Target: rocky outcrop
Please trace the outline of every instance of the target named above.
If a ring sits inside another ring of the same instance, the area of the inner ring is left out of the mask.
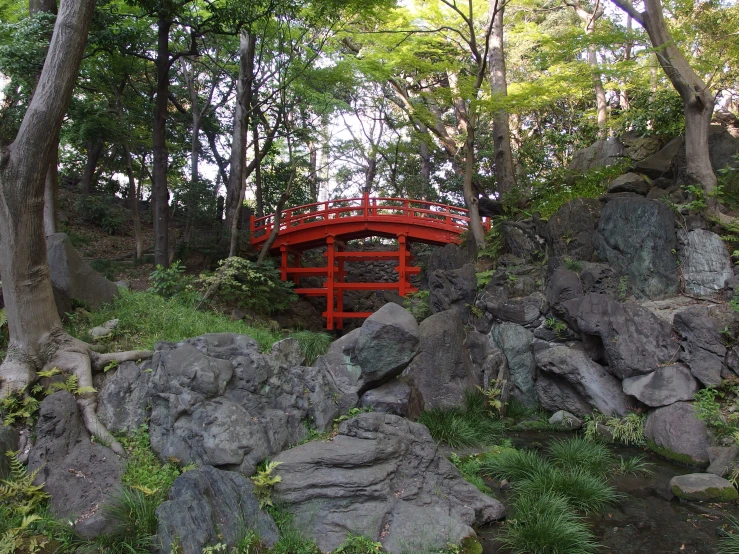
[[[501,232],[505,251],[514,256],[526,262],[530,262],[540,260],[544,258],[545,250],[545,242],[537,233],[535,227],[531,222],[517,221],[504,221],[501,225]]]
[[[204,547],[224,544],[229,549],[234,548],[239,540],[250,530],[255,532],[261,542],[272,547],[278,540],[278,529],[271,517],[260,510],[253,484],[244,476],[234,472],[218,470],[210,465],[183,473],[175,480],[169,494],[168,499],[157,508],[158,531],[153,543],[158,554],[202,554]]]
[[[437,270],[429,271],[428,281],[430,294],[429,298],[431,311],[436,313],[452,309],[456,310],[465,318],[469,312],[469,306],[474,302],[477,286],[477,282],[473,265],[469,263],[458,269],[448,270]]]
[[[537,395],[534,386],[534,372],[535,368],[534,357],[531,347],[533,339],[533,332],[519,325],[508,323],[494,324],[489,335],[491,340],[505,355],[512,384],[511,395],[528,407],[533,407],[537,405]]]
[[[514,323],[520,325],[527,326],[539,321],[542,314],[548,312],[548,305],[544,296],[540,293],[535,293],[526,297],[509,299],[490,297],[485,303],[485,308],[494,321],[507,322]]]
[[[185,463],[194,462],[198,464],[238,470],[248,475],[254,472],[258,463],[303,439],[307,433],[307,425],[322,431],[328,430],[337,416],[356,404],[357,395],[344,393],[335,383],[330,373],[322,366],[308,367],[292,367],[281,364],[276,358],[261,353],[256,342],[248,336],[223,333],[205,335],[177,343],[158,343],[152,360],[150,436],[152,447],[163,459],[174,457]]]
[[[150,363],[147,361],[140,365],[133,362],[124,362],[104,376],[102,384],[98,386],[98,403],[97,414],[101,422],[113,433],[129,432],[139,427],[146,422],[149,399],[148,387],[150,376]]]
[[[651,187],[650,183],[638,174],[630,172],[616,178],[608,184],[607,191],[609,193],[617,193],[630,192],[645,196],[649,191]]]
[[[391,554],[413,551],[436,551],[475,535],[473,527],[493,522],[504,517],[504,506],[463,480],[456,468],[438,452],[436,445],[425,427],[392,415],[368,412],[342,423],[337,436],[330,441],[314,441],[284,452],[275,458],[279,464],[274,472],[282,478],[274,487],[273,498],[294,514],[294,525],[316,541],[322,552],[335,550],[350,534],[363,536],[382,543],[384,549]]]
[[[677,137],[666,144],[662,149],[636,164],[635,169],[638,173],[642,173],[652,179],[657,179],[663,177],[673,177],[673,162],[683,144],[683,137]]]
[[[645,435],[653,450],[671,460],[690,465],[701,467],[706,467],[709,463],[708,449],[710,444],[705,423],[696,417],[692,404],[685,402],[677,402],[669,406],[660,408],[649,413],[645,426]]]
[[[672,328],[668,323],[640,305],[630,302],[621,303],[609,296],[601,294],[589,294],[581,298],[576,298],[563,303],[562,307],[566,315],[565,319],[579,331],[588,335],[598,336],[605,354],[608,370],[620,379],[649,373],[661,365],[675,360],[678,348],[672,337]]]
[[[681,401],[690,401],[699,388],[699,384],[685,365],[681,364],[674,364],[668,366],[660,367],[646,375],[633,377],[625,379],[622,384],[624,393],[634,397],[645,405],[652,407],[666,406]]]
[[[703,296],[714,295],[724,288],[727,280],[733,277],[733,266],[726,245],[719,235],[703,229],[698,229],[691,231],[678,231],[680,265],[686,293],[696,296]]]
[[[726,502],[735,500],[739,498],[739,494],[732,484],[732,483],[725,479],[709,473],[695,473],[673,477],[670,482],[670,488],[673,494],[679,498],[686,500],[699,501],[722,502]]]
[[[605,140],[599,140],[589,147],[573,152],[572,161],[568,167],[568,171],[574,174],[581,174],[597,168],[605,167],[615,165],[623,162],[626,156],[626,152],[622,143],[616,137],[612,137]]]
[[[691,373],[706,386],[714,386],[720,384],[726,350],[714,318],[713,320],[702,307],[692,307],[675,314],[673,321],[673,326],[681,338],[682,353],[680,357],[690,368]]]
[[[575,260],[590,261],[597,261],[597,254],[593,246],[592,237],[600,219],[602,208],[602,203],[595,199],[577,198],[563,205],[548,219],[546,227],[546,237],[550,256],[568,257]]]
[[[331,344],[327,353],[316,360],[314,366],[324,371],[330,375],[332,383],[344,394],[349,396],[356,395],[363,385],[362,370],[356,355],[356,347],[361,329],[357,328],[342,336]]]
[[[536,365],[539,370],[565,380],[590,407],[604,414],[623,416],[635,407],[634,403],[623,393],[620,382],[600,365],[594,362],[581,351],[563,346],[555,346],[538,353],[536,357]],[[564,405],[559,409],[567,409]]]
[[[593,239],[599,257],[610,264],[618,273],[628,277],[629,286],[637,298],[658,299],[676,295],[678,288],[677,265],[674,253],[677,247],[674,220],[671,210],[662,202],[640,198],[617,198],[607,203],[603,209],[596,233]]]
[[[562,410],[566,410],[580,417],[583,417],[592,413],[592,408],[589,404],[575,389],[571,384],[564,379],[553,375],[542,373],[536,381],[535,388],[540,406],[548,412],[556,412]]]
[[[39,470],[35,484],[44,484],[44,490],[51,495],[50,506],[52,513],[61,520],[73,522],[75,531],[85,539],[112,531],[115,521],[102,509],[103,505],[121,485],[121,478],[124,468],[124,461],[107,447],[93,442],[82,422],[75,397],[67,391],[61,391],[51,395],[41,403],[36,429],[36,441],[29,454],[28,463],[29,471]]]
[[[739,456],[739,446],[735,444],[725,447],[712,447],[708,448],[708,452],[710,464],[706,472],[722,477],[730,474],[736,467]]]
[[[559,315],[562,315],[561,304],[569,300],[583,296],[584,292],[582,283],[579,276],[574,272],[562,267],[556,269],[547,284],[546,291],[546,299],[553,311]]]
[[[395,379],[375,389],[367,391],[360,399],[360,406],[364,408],[370,408],[375,411],[392,414],[411,419],[416,419],[420,415],[424,408],[423,399],[413,386],[403,380]]]

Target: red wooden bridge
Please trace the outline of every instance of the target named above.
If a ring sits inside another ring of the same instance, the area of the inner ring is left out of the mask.
[[[378,198],[366,196],[358,198],[343,199],[305,205],[284,210],[281,214],[277,239],[271,248],[273,253],[280,253],[282,280],[294,279],[296,293],[309,296],[326,296],[327,308],[323,314],[327,322],[327,329],[342,328],[344,319],[368,317],[372,312],[344,312],[343,291],[348,290],[394,290],[401,296],[418,290],[410,284],[410,276],[420,272],[420,268],[411,266],[412,257],[407,244],[412,241],[436,245],[459,242],[461,233],[467,230],[469,221],[468,211],[463,208],[426,201],[397,198]],[[345,262],[369,262],[378,260],[397,260],[398,281],[393,283],[346,283]],[[395,252],[381,251],[346,251],[346,241],[374,236],[397,239],[399,249]],[[250,220],[251,244],[258,249],[262,246],[274,228],[275,216],[271,215]],[[301,267],[301,258],[304,251],[326,246],[326,267]],[[306,289],[300,286],[300,277],[326,277],[325,285]]]

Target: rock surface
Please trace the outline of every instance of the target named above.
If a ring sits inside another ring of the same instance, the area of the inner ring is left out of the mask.
[[[278,541],[278,529],[271,517],[259,509],[259,502],[254,492],[254,485],[244,476],[234,472],[218,470],[210,465],[183,473],[174,481],[167,500],[157,508],[158,531],[154,541],[157,553],[202,554],[204,547],[223,543],[230,549],[235,547],[240,537],[250,530],[254,531],[261,541],[271,547]]]
[[[562,314],[561,304],[569,300],[583,296],[584,292],[582,283],[578,275],[574,272],[563,267],[556,269],[547,283],[546,294],[547,301],[555,313]]]
[[[677,137],[668,143],[659,151],[636,164],[635,170],[646,175],[652,179],[657,179],[661,177],[671,177],[673,174],[673,161],[677,155],[683,143],[683,137]]]
[[[474,267],[470,262],[458,269],[448,270],[441,269],[430,271],[428,279],[430,296],[429,297],[431,312],[436,313],[452,309],[457,310],[465,318],[469,311],[468,306],[474,302],[477,286],[477,282]]]
[[[550,417],[548,421],[551,425],[557,425],[569,430],[576,430],[582,428],[583,425],[583,421],[572,414],[564,410],[559,410]]]
[[[726,245],[719,235],[703,229],[698,229],[687,232],[681,230],[677,233],[681,247],[679,251],[682,275],[685,285],[685,292],[695,296],[705,296],[714,295],[724,288],[726,281],[733,277],[733,266]]]
[[[678,289],[677,266],[675,255],[677,244],[674,217],[670,209],[662,202],[640,198],[618,198],[607,203],[603,209],[597,231],[594,236],[593,240],[599,256],[602,260],[606,261],[619,273],[627,276],[630,286],[637,298],[658,299],[676,295]]]
[[[562,410],[566,410],[580,417],[583,417],[592,413],[592,408],[589,404],[575,389],[571,384],[564,379],[553,375],[541,374],[536,382],[535,388],[539,402],[542,408],[548,412],[556,412]]]
[[[598,140],[592,145],[586,148],[574,152],[568,170],[572,173],[576,173],[580,174],[585,173],[593,169],[615,165],[622,162],[626,156],[626,152],[622,143],[616,137],[612,137],[605,140]]]
[[[575,260],[590,261],[597,261],[597,255],[592,240],[593,234],[598,225],[602,209],[602,203],[595,199],[577,198],[563,205],[547,220],[546,237],[550,256],[568,257]]]
[[[129,432],[134,430],[146,422],[149,399],[148,387],[150,376],[150,363],[147,361],[140,365],[133,362],[123,362],[115,369],[110,371],[104,376],[102,385],[98,387],[98,403],[97,414],[101,422],[112,433]]]
[[[681,499],[697,501],[702,501],[725,502],[735,500],[739,498],[739,494],[732,484],[727,480],[710,473],[695,473],[673,477],[670,482],[670,487],[673,494]]]
[[[393,414],[411,419],[416,419],[424,409],[423,400],[417,392],[407,383],[399,379],[395,379],[375,389],[367,391],[360,399],[360,406],[364,408],[370,408],[375,411]]]
[[[507,359],[508,369],[513,387],[510,394],[528,407],[536,407],[538,399],[534,385],[534,376],[535,366],[534,357],[531,347],[533,339],[533,332],[521,326],[510,323],[494,324],[489,335],[490,339],[503,353]]]
[[[36,429],[36,441],[29,454],[28,464],[29,472],[41,468],[35,484],[45,483],[44,490],[51,495],[50,507],[53,514],[64,521],[73,520],[75,531],[86,539],[112,530],[115,522],[102,510],[102,506],[121,485],[120,479],[124,469],[124,461],[107,447],[91,442],[90,437],[82,422],[75,397],[70,392],[60,391],[45,398],[41,404]]]
[[[733,444],[732,446],[724,447],[710,447],[708,450],[710,464],[706,471],[708,473],[723,477],[731,473],[736,466],[739,455],[739,446]]]
[[[715,320],[709,316],[707,311],[700,307],[692,307],[674,314],[673,323],[675,330],[681,337],[682,352],[680,357],[690,368],[692,374],[706,386],[714,386],[720,384],[726,349],[724,345]]]
[[[472,527],[489,523],[504,517],[504,506],[463,480],[457,469],[439,453],[436,445],[425,427],[392,415],[368,412],[342,423],[336,437],[330,441],[314,441],[284,452],[274,459],[281,464],[274,470],[282,479],[274,488],[273,497],[294,514],[296,527],[315,539],[322,552],[335,550],[350,534],[365,536],[371,540],[381,542],[385,550],[392,554],[413,551],[436,551],[476,535]]]
[[[677,402],[669,406],[660,408],[649,413],[644,429],[646,438],[652,443],[652,447],[657,447],[657,452],[672,460],[686,464],[705,468],[709,463],[708,450],[710,444],[705,423],[697,418],[692,404],[685,402]]]
[[[651,186],[643,177],[635,173],[629,172],[618,177],[609,184],[607,189],[608,193],[632,192],[644,196],[648,193]]]
[[[8,452],[13,452],[17,451],[19,438],[18,433],[14,428],[0,424],[0,479],[6,478],[10,472],[9,460],[6,454]]]
[[[646,375],[633,377],[625,379],[622,384],[624,393],[634,397],[647,406],[654,407],[666,406],[679,401],[690,401],[699,388],[699,384],[685,365],[681,364],[674,364],[669,366],[661,367]]]

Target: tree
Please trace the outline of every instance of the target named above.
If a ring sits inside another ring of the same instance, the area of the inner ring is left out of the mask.
[[[96,417],[96,397],[92,388],[92,367],[99,369],[114,360],[121,361],[149,357],[149,352],[134,352],[114,354],[99,354],[92,352],[87,344],[73,338],[64,331],[55,305],[46,253],[46,244],[43,223],[44,191],[47,169],[75,83],[95,2],[91,0],[62,0],[46,59],[34,93],[13,142],[0,145],[0,274],[10,336],[7,354],[0,367],[0,395],[21,391],[36,378],[36,371],[57,367],[75,374],[82,392],[77,399],[87,428],[118,452],[123,450]]]

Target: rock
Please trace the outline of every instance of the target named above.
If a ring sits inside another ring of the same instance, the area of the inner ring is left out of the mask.
[[[564,410],[559,410],[552,415],[548,421],[552,425],[557,425],[570,430],[576,430],[582,428],[584,422],[574,415]]]
[[[119,321],[118,319],[114,319],[104,323],[100,326],[95,327],[90,330],[90,334],[93,339],[97,339],[106,337],[112,334],[115,329],[117,328]]]
[[[549,219],[546,226],[546,237],[550,256],[565,256],[575,260],[590,261],[597,261],[597,254],[593,246],[592,237],[600,219],[602,208],[602,203],[595,199],[577,198],[563,205]]]
[[[673,177],[673,160],[677,155],[683,143],[683,137],[677,137],[669,142],[660,150],[654,154],[636,164],[635,171],[643,174],[652,179],[656,179],[662,177]]]
[[[708,452],[710,464],[706,471],[708,473],[723,477],[731,473],[736,466],[737,459],[739,458],[739,447],[735,444],[727,447],[712,447],[708,448]]]
[[[651,407],[657,407],[669,405],[679,401],[690,401],[699,388],[699,384],[685,365],[681,364],[674,364],[669,366],[661,367],[648,374],[624,379],[622,384],[624,393],[634,397],[644,404]]]
[[[725,479],[710,473],[695,473],[673,477],[670,482],[670,488],[673,494],[681,499],[697,501],[728,502],[739,498],[739,494],[732,484]]]
[[[728,166],[735,167],[739,165],[733,157],[739,153],[739,139],[731,135],[727,129],[720,125],[714,125],[709,126],[708,137],[708,145],[710,158],[712,167],[715,172]],[[675,174],[675,181],[677,185],[684,185],[694,183],[687,177],[687,163],[684,143],[681,143],[679,152],[673,161],[673,167]]]
[[[321,552],[333,551],[351,534],[381,542],[385,550],[392,554],[413,551],[436,551],[475,535],[473,528],[501,519],[504,515],[504,506],[463,480],[457,469],[442,455],[425,427],[393,415],[367,412],[342,423],[336,437],[330,441],[313,441],[284,452],[275,458],[279,465],[274,472],[282,478],[274,487],[273,498],[294,515],[294,525],[317,542]]]
[[[660,139],[654,136],[641,137],[631,132],[627,132],[622,134],[619,138],[624,146],[626,153],[631,160],[637,162],[645,159],[653,155],[659,151],[662,145]]]
[[[531,408],[537,405],[537,396],[534,386],[534,358],[531,348],[533,333],[522,326],[510,323],[493,324],[489,335],[490,339],[505,355],[512,384],[511,396],[519,400],[526,406]]]
[[[574,327],[583,333],[599,337],[604,351],[609,371],[619,379],[623,379],[651,372],[659,366],[674,360],[679,346],[673,341],[671,325],[640,305],[629,302],[621,303],[606,295],[598,294],[589,294],[581,298],[577,298],[563,303],[562,307],[566,315],[565,319]]]
[[[677,265],[674,253],[677,246],[673,214],[665,204],[657,201],[640,198],[620,198],[608,202],[603,209],[600,221],[593,240],[599,256],[613,267],[615,271],[628,277],[630,287],[637,298],[658,299],[676,295],[678,290]]]
[[[594,293],[615,295],[618,293],[619,279],[615,271],[608,264],[598,263],[587,263],[580,274],[580,278],[584,293]]]
[[[535,388],[539,402],[542,408],[548,412],[556,412],[562,410],[566,410],[580,417],[583,417],[592,413],[592,408],[584,398],[565,380],[553,375],[541,374],[536,381]]]
[[[618,177],[609,184],[607,189],[608,193],[616,193],[629,192],[644,196],[648,193],[651,187],[649,182],[648,182],[641,176],[635,173],[629,172]]]
[[[443,247],[434,250],[428,260],[427,269],[429,275],[437,270],[450,271],[460,269],[470,262],[472,258],[466,250],[461,248],[455,244],[448,244]]]
[[[108,448],[92,441],[82,422],[75,397],[70,392],[60,391],[49,396],[42,401],[36,426],[36,440],[29,454],[28,467],[30,472],[40,469],[35,484],[44,484],[44,490],[51,495],[50,506],[52,512],[56,517],[65,521],[73,521],[75,531],[84,538],[91,538],[98,535],[111,532],[116,522],[101,507],[109,499],[109,495],[120,487],[125,464],[121,458]]]
[[[585,173],[593,169],[615,165],[624,161],[626,154],[623,144],[616,137],[612,137],[605,140],[598,140],[592,145],[586,148],[574,152],[568,170],[571,173]]]
[[[312,304],[308,301],[302,299],[291,304],[287,310],[273,316],[280,328],[300,328],[311,331],[318,332],[325,332],[325,321],[320,311]]]
[[[167,500],[157,508],[158,531],[154,541],[159,554],[202,554],[204,547],[223,544],[229,549],[234,548],[241,537],[251,529],[263,543],[271,547],[279,540],[278,529],[271,517],[259,509],[259,502],[254,492],[254,486],[247,478],[235,472],[218,470],[210,465],[183,473],[174,481]]]
[[[544,257],[544,241],[537,235],[536,230],[531,223],[520,221],[504,221],[501,225],[501,231],[504,247],[507,252],[527,262],[539,260]]]
[[[457,310],[465,319],[469,311],[469,307],[474,301],[477,289],[477,281],[473,265],[469,262],[459,269],[451,270],[439,270],[429,271],[429,296],[431,312],[436,313],[452,309]]]
[[[7,455],[8,452],[16,452],[18,449],[19,436],[17,430],[12,427],[0,424],[0,480],[5,479],[10,473],[10,468],[9,459]]]
[[[566,346],[557,346],[537,353],[536,362],[537,368],[541,371],[557,376],[567,381],[587,404],[601,413],[608,415],[624,416],[636,406],[623,392],[620,382],[604,368],[587,357],[582,351],[573,349]]]
[[[362,370],[363,389],[373,388],[388,381],[401,373],[418,352],[419,338],[419,326],[414,317],[405,309],[393,303],[388,303],[366,319],[361,328],[355,349],[357,359]]]
[[[58,311],[62,314],[72,311],[72,301],[79,302],[90,308],[95,309],[106,303],[110,302],[120,293],[117,286],[92,269],[81,257],[65,233],[56,233],[46,236],[47,254],[51,279]]]
[[[97,414],[101,422],[111,433],[130,432],[136,429],[147,421],[147,409],[150,397],[148,390],[151,369],[148,361],[138,366],[135,362],[123,362],[117,368],[106,373],[102,385],[98,387],[98,401]]]
[[[468,331],[466,336],[465,347],[473,367],[481,370],[483,387],[490,389],[497,388],[499,391],[498,398],[504,406],[510,398],[512,385],[506,357],[503,352],[492,344],[487,334],[474,331]]]
[[[287,366],[301,366],[305,361],[305,355],[298,340],[288,337],[277,342],[272,346],[271,353],[272,356],[279,364]]]
[[[733,277],[733,266],[726,245],[719,235],[703,229],[686,232],[680,229],[678,236],[680,246],[679,254],[683,279],[686,293],[696,296],[703,296],[714,295],[724,288],[726,281]]]
[[[174,457],[183,462],[237,469],[248,476],[254,472],[258,463],[307,437],[306,424],[322,432],[331,428],[335,417],[357,404],[357,393],[344,393],[337,385],[325,365],[317,364],[313,367],[290,367],[269,355],[262,354],[256,342],[248,336],[216,332],[176,343],[158,343],[152,360],[150,437],[153,450],[163,459]]]
[[[535,322],[541,317],[542,313],[546,313],[548,309],[547,302],[543,295],[539,293],[520,298],[510,299],[490,298],[485,304],[486,309],[495,321],[511,322],[520,325],[529,325]]]
[[[317,359],[314,365],[327,373],[330,377],[333,384],[343,393],[347,395],[357,395],[364,384],[362,377],[362,369],[359,364],[356,354],[356,347],[361,329],[357,328],[339,338],[331,344],[327,353]]]
[[[650,412],[647,418],[644,431],[652,449],[671,460],[698,467],[705,467],[709,464],[708,449],[710,444],[705,423],[696,417],[692,403],[677,402],[668,406],[656,409]]]
[[[584,296],[583,287],[579,276],[574,272],[560,266],[554,273],[547,284],[546,293],[546,300],[552,308],[555,313],[561,314],[560,305],[565,301]]]
[[[395,379],[375,389],[367,391],[360,399],[360,406],[364,408],[370,408],[375,411],[392,414],[411,419],[416,419],[420,415],[424,408],[423,400],[413,387],[401,380]]]
[[[721,381],[721,376],[726,350],[714,319],[707,315],[706,311],[700,307],[692,307],[674,314],[673,325],[676,332],[680,335],[682,350],[680,358],[689,366],[692,374],[706,386],[719,385]]]

